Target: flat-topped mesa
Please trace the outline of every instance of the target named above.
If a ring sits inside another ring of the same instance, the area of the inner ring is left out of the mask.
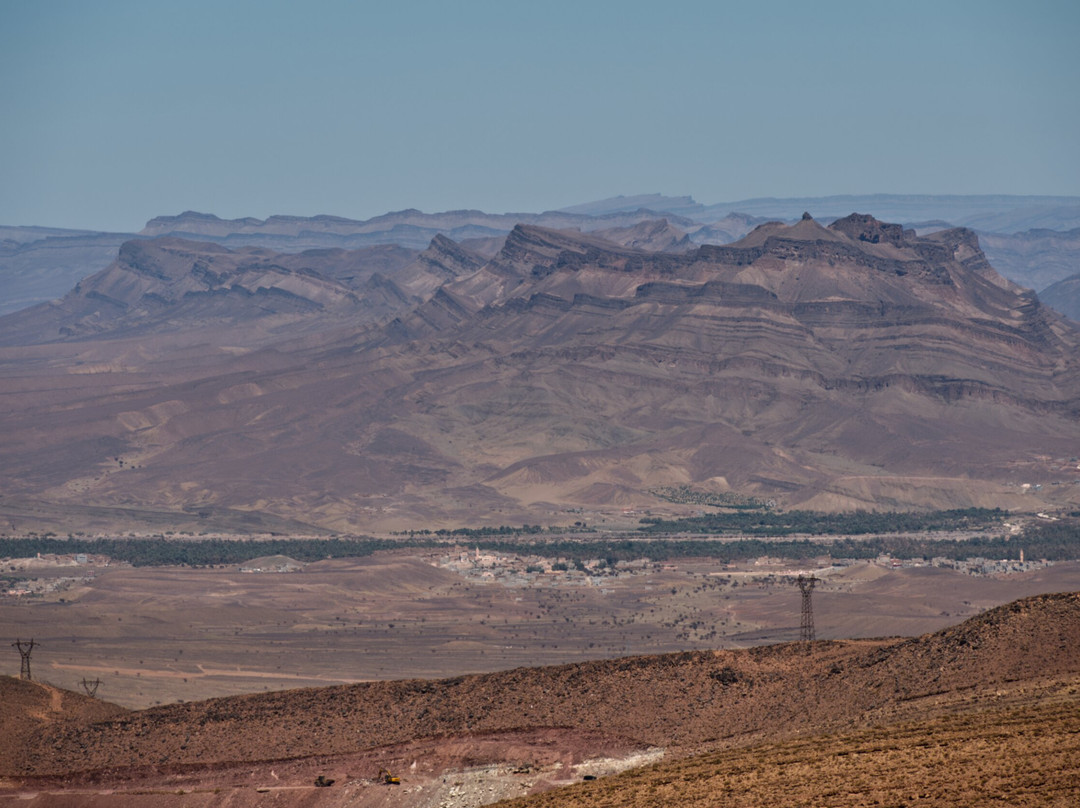
[[[740,240],[724,246],[703,245],[697,254],[699,259],[731,266],[748,266],[762,259],[782,262],[790,268],[804,262],[817,262],[829,267],[856,266],[895,276],[906,276],[939,286],[950,286],[956,283],[951,271],[968,259],[985,261],[974,235],[964,231],[947,231],[947,235],[936,234],[930,238],[921,238],[912,230],[904,230],[901,225],[881,222],[872,216],[856,213],[838,220],[828,227],[822,226],[807,213],[797,223],[770,222],[760,225]]]
[[[189,275],[196,267],[205,268],[213,259],[241,254],[213,243],[193,241],[170,236],[148,240],[131,240],[121,245],[115,264],[138,275],[147,276],[164,281],[176,281]],[[273,256],[272,252],[248,247],[242,254],[250,256],[252,261]],[[79,286],[91,284],[103,274],[99,273],[84,280]]]
[[[166,215],[155,217],[147,222],[140,234],[147,237],[158,237],[176,233],[188,233],[222,237],[240,229],[260,227],[265,223],[257,218],[248,217],[232,220],[222,219],[216,215],[189,210],[177,215]]]

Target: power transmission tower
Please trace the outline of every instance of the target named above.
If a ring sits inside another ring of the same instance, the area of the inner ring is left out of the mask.
[[[796,582],[802,593],[802,605],[800,641],[807,643],[807,651],[809,652],[811,643],[815,641],[815,633],[812,603],[812,592],[819,579],[812,576],[807,577],[800,574]]]
[[[31,680],[30,656],[32,651],[35,646],[35,642],[32,638],[25,647],[20,638],[15,642],[10,645],[17,648],[21,656],[21,665],[20,678],[24,680]]]
[[[81,683],[88,696],[95,697],[97,690],[101,683],[101,680],[97,678],[95,680],[89,681],[87,679],[83,678]]]

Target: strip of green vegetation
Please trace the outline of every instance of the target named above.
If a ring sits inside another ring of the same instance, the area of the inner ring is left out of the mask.
[[[587,541],[555,539],[524,544],[520,542],[480,541],[478,547],[496,553],[529,553],[550,558],[565,558],[573,560],[605,559],[610,563],[645,558],[654,561],[665,561],[683,558],[713,558],[727,563],[765,556],[798,560],[829,556],[833,558],[870,559],[883,555],[904,559],[941,557],[958,560],[982,557],[992,559],[1018,559],[1020,550],[1024,550],[1026,559],[1080,560],[1080,525],[1075,523],[1070,527],[1043,534],[1039,529],[1028,530],[1020,537],[982,535],[967,539],[943,539],[926,536],[877,536],[859,539],[841,538],[826,541],[803,539],[747,539],[728,541],[697,539],[622,539]]]
[[[1080,518],[1033,522],[1020,536],[993,535],[1005,515],[1004,511],[971,510],[920,514],[776,514],[788,520],[759,525],[759,537],[727,541],[692,538],[657,538],[649,534],[585,540],[512,529],[488,528],[443,531],[394,540],[359,538],[241,540],[160,538],[66,539],[48,537],[0,538],[0,557],[27,557],[36,554],[95,554],[141,566],[189,565],[193,566],[236,565],[262,556],[285,555],[304,563],[331,558],[361,557],[392,549],[425,549],[454,546],[462,537],[485,551],[509,554],[526,554],[579,561],[603,559],[610,563],[644,558],[656,561],[693,557],[712,558],[727,562],[770,556],[796,560],[825,556],[862,559],[886,554],[898,558],[1018,558],[1021,547],[1028,559],[1080,560]],[[964,539],[941,539],[921,532],[986,529],[986,534]],[[799,525],[798,534],[839,537],[828,541],[784,538],[793,525]],[[880,534],[861,538],[849,537],[868,533]]]
[[[641,519],[641,532],[660,533],[734,534],[762,536],[786,536],[795,534],[818,535],[860,535],[882,533],[999,529],[1008,512],[997,509],[969,508],[921,513],[897,512],[874,512],[824,513],[809,511],[769,511],[713,513],[695,517],[667,520],[652,517]]]
[[[403,542],[367,538],[349,539],[275,539],[254,541],[210,539],[206,540],[180,539],[68,539],[31,537],[23,539],[0,539],[0,557],[28,557],[37,554],[89,554],[104,555],[116,561],[125,561],[137,566],[174,566],[179,565],[202,566],[239,564],[255,558],[274,555],[285,555],[302,562],[311,562],[328,558],[359,557],[370,555],[378,551],[402,547]],[[411,543],[427,546],[433,543]]]

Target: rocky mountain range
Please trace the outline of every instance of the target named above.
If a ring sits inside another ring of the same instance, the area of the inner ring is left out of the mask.
[[[1080,452],[1079,328],[994,271],[969,229],[945,229],[926,235],[855,213],[824,227],[807,214],[794,225],[767,222],[732,244],[693,246],[666,221],[584,232],[518,224],[505,239],[463,245],[438,235],[423,252],[387,247],[285,254],[163,237],[125,244],[115,264],[83,282],[64,299],[0,319],[0,372],[5,410],[0,468],[8,505],[25,498],[61,504],[175,510],[226,508],[293,519],[326,529],[349,531],[531,522],[565,523],[567,511],[614,513],[658,507],[655,488],[676,484],[767,499],[787,507],[862,508],[985,506],[1031,509],[1080,502],[1073,457]]]
[[[493,214],[472,210],[427,214],[416,210],[392,212],[361,221],[333,216],[222,219],[210,214],[191,212],[151,219],[140,233],[105,233],[44,227],[0,227],[0,315],[62,296],[78,282],[108,266],[125,240],[168,236],[216,243],[233,248],[252,245],[290,254],[315,249],[355,249],[366,246],[391,244],[422,251],[437,234],[477,246],[499,242],[517,223],[587,232],[631,227],[643,221],[664,219],[685,233],[693,244],[725,244],[735,241],[757,225],[773,219],[793,223],[804,210],[812,210],[825,224],[854,210],[873,210],[879,217],[924,230],[963,226],[977,230],[993,265],[1013,282],[1040,291],[1080,270],[1076,239],[1065,232],[1080,226],[1080,198],[1070,197],[868,195],[785,199],[754,199],[706,206],[690,198],[647,194],[596,201],[549,212]]]
[[[462,273],[473,271],[486,261],[482,256],[438,235],[426,251],[414,251],[391,244],[346,251],[341,249],[311,250],[296,254],[282,254],[254,246],[231,250],[212,243],[191,242],[171,237],[124,242],[115,261],[104,270],[81,281],[65,298],[0,318],[0,341],[25,344],[105,333],[112,337],[150,332],[158,334],[232,326],[234,340],[247,341],[241,334],[250,323],[267,323],[278,332],[303,330],[305,325],[321,330],[343,322],[353,325],[376,322],[425,300],[438,287]]]

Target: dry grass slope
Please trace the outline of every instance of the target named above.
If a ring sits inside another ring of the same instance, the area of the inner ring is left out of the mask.
[[[741,808],[773,808],[777,806],[957,806],[1075,806],[1080,793],[1080,682],[1074,678],[1069,686],[1041,701],[1016,709],[992,709],[970,714],[955,714],[924,721],[717,752],[637,770],[608,779],[503,803],[508,808],[635,808],[737,806]]]

